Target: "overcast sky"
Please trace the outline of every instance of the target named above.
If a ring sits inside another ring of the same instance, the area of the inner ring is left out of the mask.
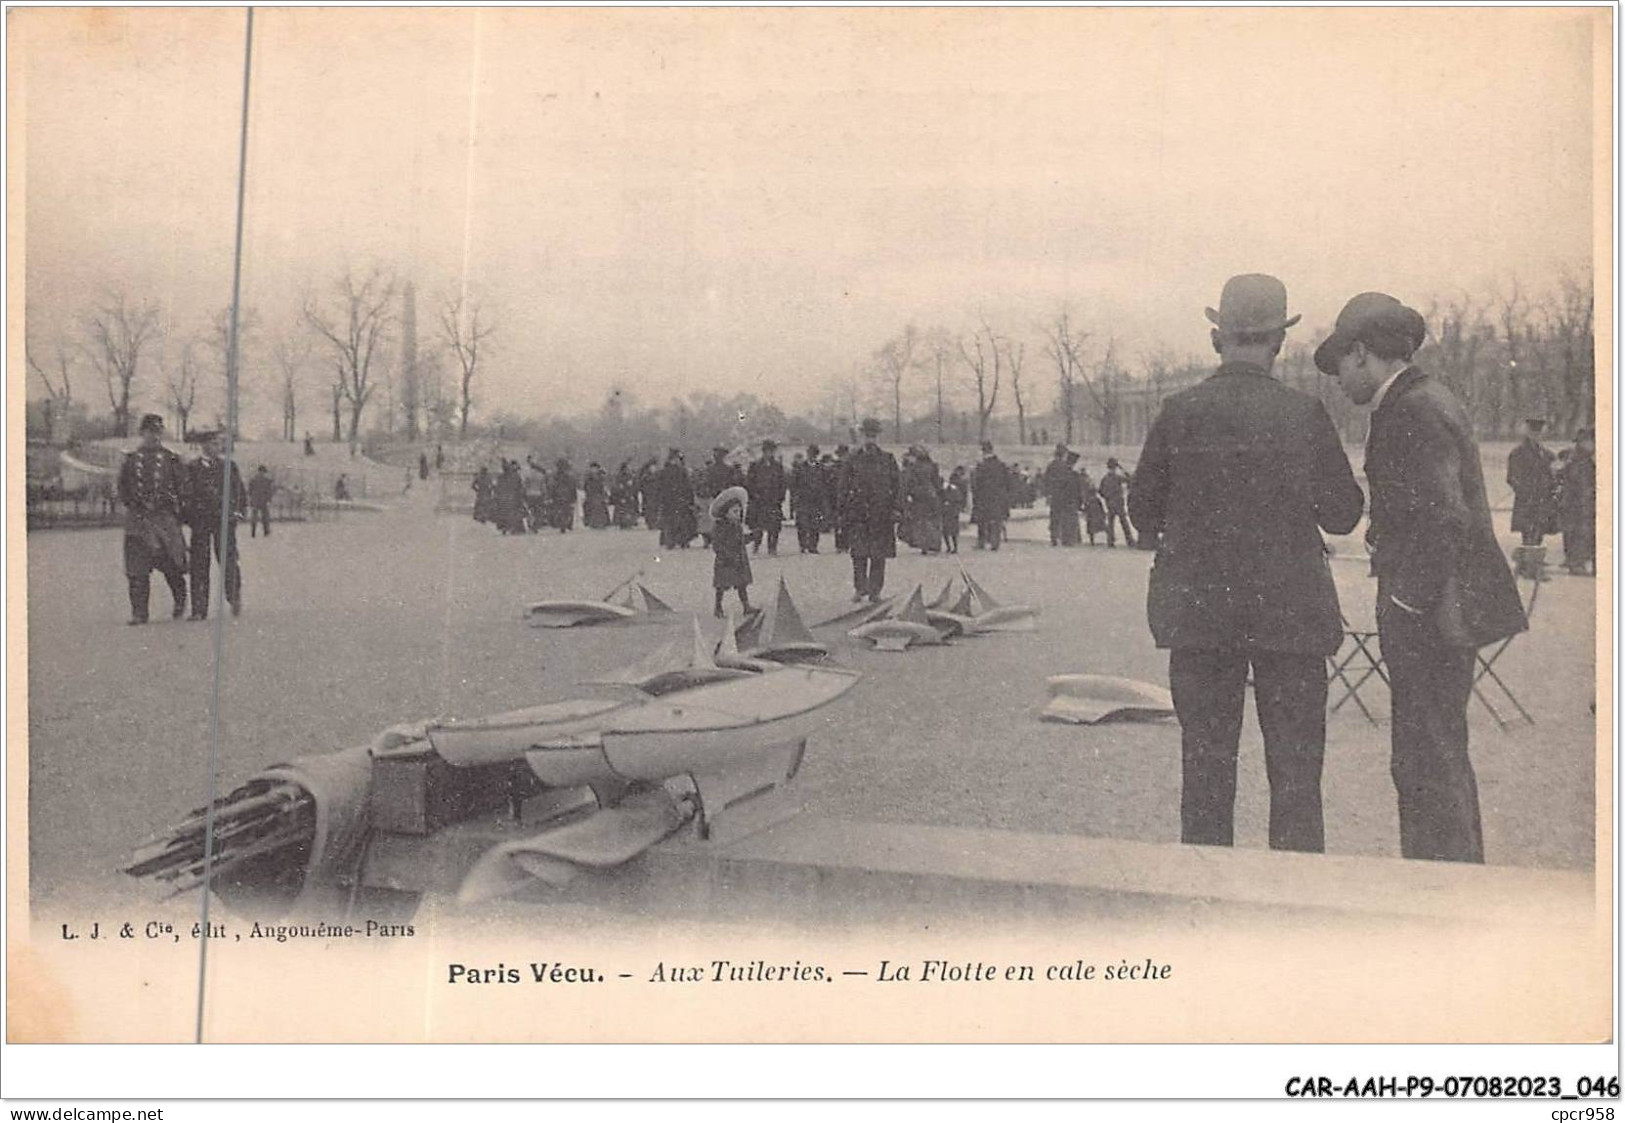
[[[906,322],[969,330],[978,314],[1037,343],[1037,322],[1064,304],[1098,337],[1112,331],[1129,357],[1160,347],[1198,355],[1207,349],[1203,310],[1232,272],[1273,271],[1285,281],[1306,338],[1356,292],[1377,287],[1414,302],[1519,277],[1528,288],[1592,265],[1594,67],[1607,85],[1608,10],[469,10],[291,9],[256,13],[243,291],[270,333],[294,322],[300,290],[381,260],[418,284],[420,336],[429,339],[435,293],[468,289],[497,322],[481,404],[521,412],[592,409],[617,381],[649,404],[695,390],[750,391],[807,409]],[[46,344],[110,286],[163,304],[179,337],[228,301],[243,57],[240,10],[11,10],[12,124],[25,132],[26,226],[28,338]],[[143,397],[156,405],[159,380],[148,370]]]

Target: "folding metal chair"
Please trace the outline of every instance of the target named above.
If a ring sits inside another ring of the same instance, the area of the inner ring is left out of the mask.
[[[1351,646],[1340,648],[1339,655],[1328,658],[1333,678],[1342,684],[1343,691],[1329,707],[1329,713],[1335,713],[1351,698],[1371,725],[1381,725],[1379,719],[1373,715],[1360,696],[1359,690],[1373,677],[1379,678],[1387,686],[1389,682],[1383,663],[1377,631],[1353,629],[1345,616],[1343,620],[1344,633]]]
[[[1476,651],[1477,668],[1473,683],[1473,692],[1503,730],[1516,723],[1516,719],[1504,718],[1486,693],[1487,687],[1482,685],[1487,677],[1521,717],[1522,721],[1532,726],[1536,721],[1522,705],[1495,669],[1495,664],[1517,637],[1516,634],[1503,640],[1491,649],[1481,648]],[[1538,577],[1531,581],[1531,592],[1525,607],[1525,616],[1532,623],[1542,581]]]

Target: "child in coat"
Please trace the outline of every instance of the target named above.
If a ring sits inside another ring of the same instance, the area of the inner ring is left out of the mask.
[[[739,596],[742,612],[751,613],[747,589],[752,580],[752,574],[745,546],[744,513],[744,488],[730,487],[718,496],[714,508],[716,518],[712,533],[712,547],[714,551],[713,585],[715,592],[714,615],[723,617],[723,594],[728,589],[734,589]]]

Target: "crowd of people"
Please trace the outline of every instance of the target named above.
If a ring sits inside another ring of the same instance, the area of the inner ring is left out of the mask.
[[[1565,567],[1574,576],[1595,576],[1595,522],[1596,494],[1595,430],[1587,427],[1576,430],[1574,447],[1554,453],[1540,441],[1546,425],[1543,418],[1532,418],[1525,421],[1525,438],[1508,457],[1507,482],[1515,494],[1511,530],[1520,536],[1525,550],[1518,554],[1520,574],[1538,578],[1544,573],[1544,536],[1561,532]]]
[[[784,523],[794,523],[799,553],[819,554],[825,534],[833,536],[833,549],[846,553],[854,519],[845,519],[843,478],[857,461],[856,452],[844,442],[828,453],[815,443],[793,453],[787,466],[774,439],[762,441],[760,456],[741,466],[728,447],[714,447],[709,462],[690,468],[681,449],[670,449],[663,465],[653,456],[635,471],[628,458],[610,475],[595,461],[578,478],[568,458],[558,458],[550,469],[530,454],[523,472],[517,460],[502,458],[497,472],[482,464],[473,478],[474,519],[507,534],[536,533],[549,527],[562,533],[574,529],[577,510],[585,527],[630,529],[641,524],[660,533],[661,548],[686,549],[697,539],[709,548],[716,516],[709,509],[714,498],[733,486],[745,489],[747,544],[776,556]],[[1011,511],[1049,500],[1052,546],[1094,545],[1100,536],[1115,547],[1119,529],[1128,546],[1136,543],[1126,506],[1130,476],[1113,457],[1098,485],[1085,469],[1075,469],[1079,455],[1058,444],[1055,459],[1041,475],[999,459],[991,442],[982,442],[982,458],[970,469],[958,465],[945,475],[924,444],[911,445],[901,459],[893,520],[897,539],[924,554],[958,553],[960,524],[967,514],[977,530],[976,548],[999,550]]]

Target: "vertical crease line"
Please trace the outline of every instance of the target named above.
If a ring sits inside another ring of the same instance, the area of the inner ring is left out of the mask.
[[[216,549],[221,559],[221,579],[215,606],[213,636],[214,672],[210,704],[202,893],[195,1042],[202,1044],[204,1029],[212,865],[214,858],[215,806],[217,801],[221,698],[224,669],[225,626],[225,587],[233,556],[230,537],[233,502],[232,475],[235,432],[238,424],[238,361],[241,271],[244,221],[254,9],[246,9],[246,25],[231,305],[227,357],[227,406],[221,490],[221,506]]]

